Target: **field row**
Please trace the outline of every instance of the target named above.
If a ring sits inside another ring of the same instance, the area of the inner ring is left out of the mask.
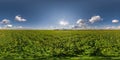
[[[8,58],[21,59],[26,58],[30,59],[33,58],[37,59],[49,57],[73,57],[88,56],[92,56],[109,57],[119,57],[120,55],[120,31],[116,30],[79,30],[69,30],[64,31],[60,30],[61,31],[53,30],[0,30],[0,58]]]

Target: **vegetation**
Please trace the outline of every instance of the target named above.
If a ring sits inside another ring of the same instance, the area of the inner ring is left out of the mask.
[[[120,57],[120,31],[118,30],[0,30],[0,59],[34,59],[42,59],[55,57],[64,58],[71,57],[72,60],[74,57],[78,57],[80,59],[81,56],[94,57],[92,56],[98,57]],[[108,58],[110,59],[112,58]]]

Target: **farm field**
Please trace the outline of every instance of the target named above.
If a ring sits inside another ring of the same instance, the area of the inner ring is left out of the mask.
[[[106,59],[110,60],[111,59],[120,59],[120,31],[118,30],[0,30],[0,59],[44,59],[59,60],[66,59],[70,60],[81,59],[81,60],[87,59],[95,60],[95,59],[99,60]],[[86,58],[89,57],[91,57],[90,58]],[[103,58],[100,58],[101,57]]]

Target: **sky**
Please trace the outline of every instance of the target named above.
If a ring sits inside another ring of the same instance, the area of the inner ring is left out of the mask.
[[[120,17],[120,0],[0,0],[0,28],[31,28],[43,29],[48,28],[46,29],[57,28],[88,28],[93,29],[91,28],[102,29],[120,29],[120,21],[119,23]]]

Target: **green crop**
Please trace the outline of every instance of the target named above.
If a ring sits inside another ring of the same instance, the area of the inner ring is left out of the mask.
[[[50,57],[75,57],[86,56],[90,56],[109,57],[120,57],[120,31],[118,30],[0,30],[0,59],[40,59]]]

